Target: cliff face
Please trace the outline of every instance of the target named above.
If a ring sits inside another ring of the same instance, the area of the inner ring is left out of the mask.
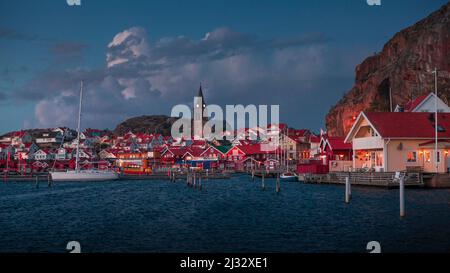
[[[354,86],[330,111],[326,117],[326,122],[328,133],[335,136],[345,136],[351,127],[355,117],[362,111],[390,111],[389,89],[392,89],[392,104],[394,109],[397,104],[402,105],[411,99],[434,90],[434,76],[431,72],[436,66],[438,70],[438,94],[446,103],[450,97],[450,2],[444,6],[424,19],[398,33],[389,41],[385,45],[379,54],[369,57],[356,67],[356,77]]]

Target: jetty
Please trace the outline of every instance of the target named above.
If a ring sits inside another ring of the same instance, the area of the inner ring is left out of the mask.
[[[395,178],[401,173],[399,172],[335,172],[327,174],[299,174],[299,181],[306,183],[323,184],[340,184],[345,185],[346,178],[348,177],[352,185],[371,186],[391,188],[398,188],[399,186],[398,179]],[[425,186],[423,173],[417,172],[410,172],[408,173],[403,173],[405,177],[404,183],[406,187],[423,187]]]
[[[47,173],[37,173],[33,174],[28,174],[24,175],[18,174],[11,174],[3,175],[3,173],[0,177],[0,181],[5,182],[29,182],[44,181],[48,181],[49,179],[49,174]]]
[[[188,176],[189,172],[167,172],[163,173],[141,174],[119,174],[119,180],[176,180],[186,180]],[[231,177],[231,173],[227,172],[214,173],[210,173],[204,171],[200,172],[195,172],[196,176],[205,180],[228,179]]]

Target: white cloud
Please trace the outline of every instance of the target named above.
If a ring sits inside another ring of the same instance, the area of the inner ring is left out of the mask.
[[[106,67],[95,70],[50,71],[31,82],[21,92],[27,96],[31,93],[39,98],[35,111],[37,121],[42,126],[70,125],[75,123],[78,103],[77,98],[80,79],[86,80],[86,88],[83,120],[85,125],[91,127],[113,127],[125,118],[136,115],[151,114],[169,114],[172,106],[179,103],[190,103],[197,90],[199,83],[203,82],[206,88],[206,98],[208,102],[221,103],[225,102],[240,103],[268,103],[275,99],[292,101],[292,96],[311,89],[324,82],[323,76],[334,72],[327,66],[329,62],[326,53],[327,48],[323,36],[309,36],[280,40],[269,39],[265,40],[251,35],[235,32],[227,28],[219,28],[207,33],[198,41],[183,36],[173,37],[166,37],[151,43],[144,28],[134,27],[116,34],[108,45],[106,55]]]

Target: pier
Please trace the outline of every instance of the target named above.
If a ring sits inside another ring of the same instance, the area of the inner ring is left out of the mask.
[[[47,173],[39,173],[35,174],[30,174],[26,175],[14,174],[2,175],[1,180],[1,181],[6,182],[30,182],[43,181],[47,182],[48,180],[49,174]]]
[[[172,181],[181,180],[186,181],[189,173],[183,172],[172,172],[170,173],[157,173],[141,175],[135,174],[122,174],[119,176],[119,180],[168,180]],[[200,172],[196,172],[196,177],[200,179],[206,180],[211,179],[229,179],[232,175],[229,173],[212,173]]]
[[[335,172],[327,174],[319,175],[315,175],[307,174],[299,175],[299,180],[306,183],[325,184],[340,184],[345,185],[347,176],[348,177],[352,185],[371,186],[383,187],[390,188],[399,188],[399,183],[395,180],[396,172]],[[424,174],[417,172],[410,172],[405,174],[405,180],[404,181],[405,187],[425,187],[424,178]]]

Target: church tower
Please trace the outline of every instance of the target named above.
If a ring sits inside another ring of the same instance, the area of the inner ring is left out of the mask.
[[[194,140],[197,139],[203,139],[203,131],[204,121],[205,121],[204,117],[207,113],[205,112],[206,104],[204,99],[203,92],[201,84],[200,85],[197,96],[194,97],[194,103],[193,107],[194,117],[193,123],[194,128],[193,132]]]

